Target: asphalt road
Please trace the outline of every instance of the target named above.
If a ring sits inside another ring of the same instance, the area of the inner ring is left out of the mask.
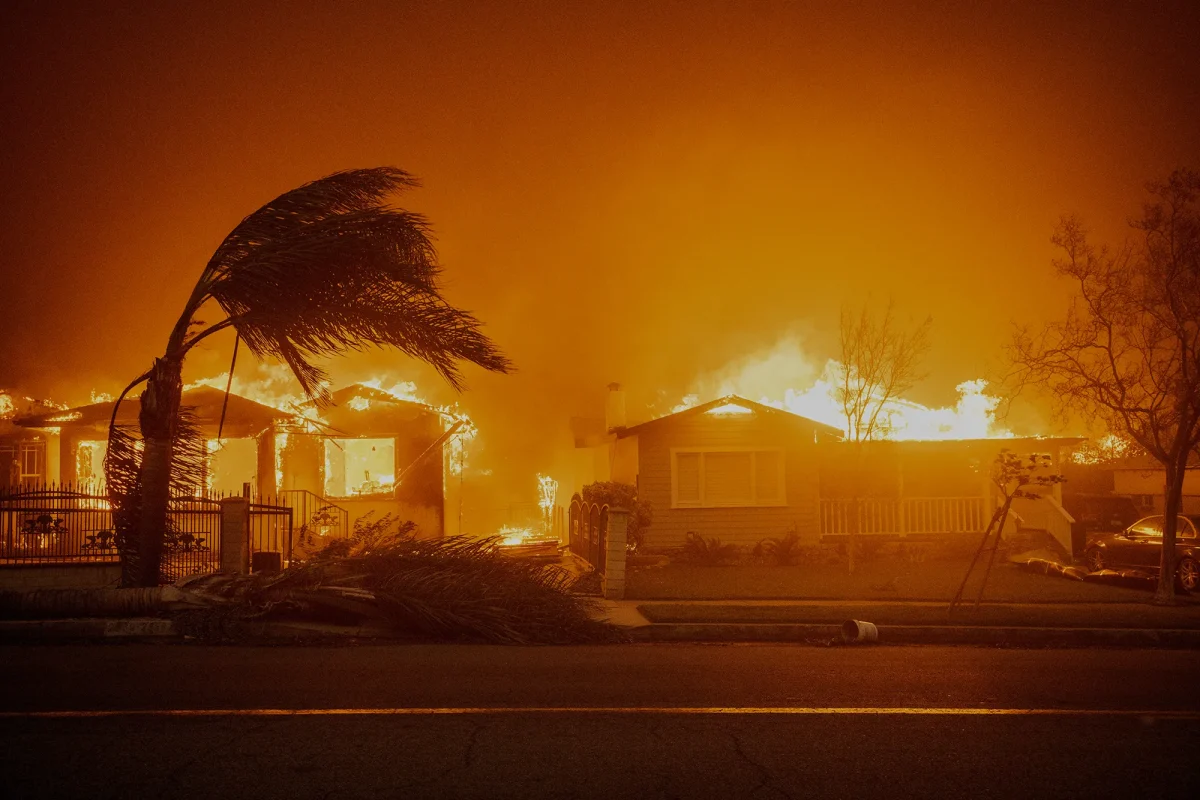
[[[619,647],[525,648],[442,646],[263,648],[148,646],[0,648],[0,789],[5,797],[347,797],[854,797],[1200,797],[1200,651],[1002,650],[975,648],[844,648],[652,645]]]

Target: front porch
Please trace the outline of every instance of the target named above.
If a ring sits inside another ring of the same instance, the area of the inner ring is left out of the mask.
[[[933,497],[869,498],[859,500],[859,534],[881,541],[929,541],[957,535],[982,534],[1000,503],[997,497]],[[1074,520],[1053,494],[1035,500],[1019,499],[1014,501],[1001,535],[1008,540],[1021,539],[1032,542],[1049,537],[1069,555],[1073,555],[1071,525]],[[824,543],[845,541],[850,536],[854,500],[837,498],[820,500],[820,540]]]

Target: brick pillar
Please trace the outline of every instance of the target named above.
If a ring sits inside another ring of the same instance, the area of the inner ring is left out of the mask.
[[[242,497],[229,497],[221,500],[221,571],[245,574],[249,572],[249,500]]]
[[[603,579],[603,596],[607,599],[619,600],[624,598],[627,534],[629,512],[624,509],[610,507],[609,511],[606,549],[606,564]]]

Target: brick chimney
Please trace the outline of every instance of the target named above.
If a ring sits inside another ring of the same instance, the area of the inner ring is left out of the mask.
[[[625,393],[620,383],[613,382],[607,385],[608,390],[605,413],[605,431],[611,431],[615,429],[626,427],[626,410]]]

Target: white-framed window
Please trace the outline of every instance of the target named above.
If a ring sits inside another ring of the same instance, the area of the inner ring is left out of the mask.
[[[784,451],[779,448],[677,448],[671,450],[672,508],[780,506],[786,505],[784,460]]]
[[[18,456],[20,467],[20,481],[35,480],[40,480],[44,477],[45,441],[26,441],[19,444]]]

